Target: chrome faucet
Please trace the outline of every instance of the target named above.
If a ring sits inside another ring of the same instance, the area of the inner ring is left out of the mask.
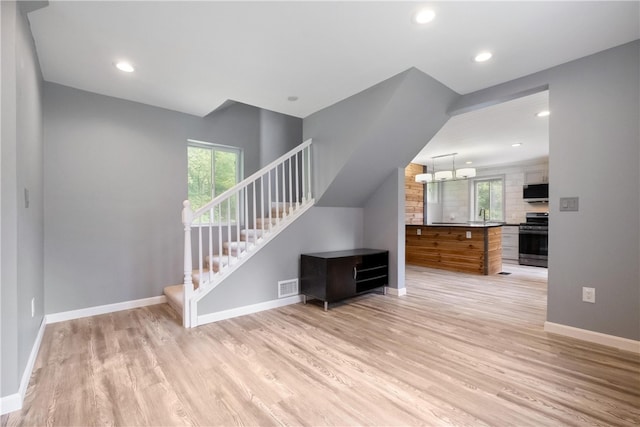
[[[483,222],[486,223],[486,210],[485,208],[481,208],[479,214],[483,219]]]

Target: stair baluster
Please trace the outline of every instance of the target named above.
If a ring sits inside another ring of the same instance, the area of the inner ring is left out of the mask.
[[[300,199],[299,178],[299,173],[300,175],[299,166],[299,153],[297,153],[295,157],[296,161],[295,162],[295,181],[296,185],[295,186],[296,190],[295,195],[296,193],[296,209],[299,208],[300,204]]]
[[[193,219],[193,213],[191,209],[189,200],[185,200],[183,203],[182,220],[184,227],[185,236],[184,259],[184,268],[183,311],[183,326],[186,328],[191,327],[190,321],[191,317],[189,310],[189,302],[192,296],[193,292],[192,267],[191,234],[191,226]]]

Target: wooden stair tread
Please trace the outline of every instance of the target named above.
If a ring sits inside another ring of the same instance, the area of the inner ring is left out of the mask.
[[[205,258],[205,268],[207,269],[211,267],[211,264],[213,264],[212,268],[214,272],[220,271],[221,267],[223,268],[229,265],[229,264],[233,265],[237,261],[237,257],[233,256],[225,255],[220,255],[216,254],[211,258],[207,255]]]
[[[181,315],[183,311],[184,289],[184,284],[174,285],[168,286],[164,288],[164,294],[167,298],[169,305]]]
[[[223,255],[230,255],[233,257],[238,257],[247,252],[249,245],[253,246],[254,244],[253,242],[241,241],[233,241],[229,242],[223,242]]]
[[[238,248],[245,249],[247,246],[247,242],[243,241],[229,241],[223,243],[223,248]]]
[[[254,243],[260,239],[263,238],[267,231],[268,230],[256,229],[244,229],[240,231],[240,237],[242,241],[244,241]]]

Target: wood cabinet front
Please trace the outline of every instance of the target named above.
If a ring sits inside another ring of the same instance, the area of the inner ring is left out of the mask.
[[[498,273],[502,269],[501,246],[501,227],[427,226],[417,226],[407,225],[406,230],[406,260],[407,264],[438,268],[448,270],[487,275]]]

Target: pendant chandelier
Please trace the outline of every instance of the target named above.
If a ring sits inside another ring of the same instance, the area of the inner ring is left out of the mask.
[[[415,176],[415,181],[423,184],[436,181],[445,181],[466,179],[471,178],[476,176],[476,168],[465,168],[455,169],[455,156],[459,153],[451,153],[432,157],[432,168],[430,173],[427,165],[427,172]],[[452,164],[451,169],[447,169],[436,171],[435,166],[435,159],[445,158],[446,157],[451,157]]]

